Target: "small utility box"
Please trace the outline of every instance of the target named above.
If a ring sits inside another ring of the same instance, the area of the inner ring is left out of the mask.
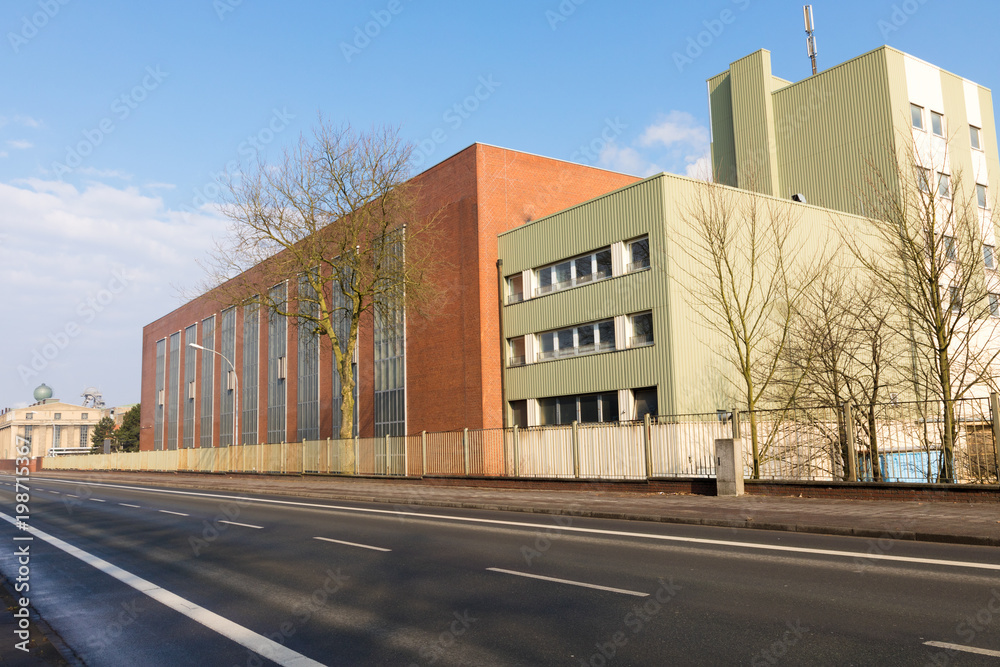
[[[743,456],[742,445],[742,440],[738,438],[731,439],[715,439],[717,491],[717,496],[740,496],[744,494],[743,468],[742,461]]]
[[[109,454],[111,450],[111,439],[106,437],[103,441],[103,454]]]

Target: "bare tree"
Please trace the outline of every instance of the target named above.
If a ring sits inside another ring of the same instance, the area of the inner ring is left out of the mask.
[[[790,258],[790,250],[797,241],[792,235],[799,217],[791,204],[749,191],[738,191],[716,184],[704,184],[702,196],[694,198],[682,215],[691,235],[686,244],[693,258],[690,274],[695,287],[690,294],[692,304],[703,317],[707,325],[725,340],[724,356],[733,368],[737,393],[748,411],[754,478],[759,478],[761,461],[766,457],[773,433],[762,444],[758,435],[756,411],[777,384],[782,359],[788,345],[796,304],[812,281],[811,262],[800,257],[796,268]]]
[[[218,299],[225,303],[257,302],[274,316],[290,318],[299,328],[299,335],[321,336],[330,342],[340,381],[340,439],[353,437],[354,387],[353,357],[362,323],[396,318],[404,305],[421,305],[430,295],[434,215],[418,210],[416,185],[408,181],[412,146],[401,139],[395,128],[376,128],[366,132],[326,124],[321,119],[310,137],[303,137],[274,165],[261,160],[230,183],[223,211],[230,221],[228,237],[218,245],[211,259],[209,280]],[[290,289],[272,289],[277,284],[289,285]]]
[[[958,433],[955,402],[969,396],[974,387],[993,386],[993,367],[1000,350],[994,339],[998,304],[991,294],[990,279],[983,265],[989,249],[984,247],[987,230],[994,225],[978,202],[975,183],[967,183],[961,171],[950,170],[947,145],[934,150],[919,149],[910,141],[892,174],[871,168],[866,190],[867,234],[843,237],[854,256],[897,309],[901,317],[889,319],[911,346],[911,379],[917,400],[939,401],[943,415],[938,481],[955,482],[954,447]]]

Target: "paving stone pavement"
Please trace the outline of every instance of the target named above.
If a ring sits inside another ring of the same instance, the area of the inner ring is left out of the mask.
[[[996,546],[1000,546],[1000,503],[966,503],[931,501],[860,500],[763,496],[722,497],[678,494],[625,492],[592,489],[552,490],[455,486],[454,480],[408,480],[286,475],[241,475],[166,473],[131,473],[50,471],[33,476],[113,483],[135,483],[228,492],[387,503],[408,508],[430,506],[556,514],[800,532]]]

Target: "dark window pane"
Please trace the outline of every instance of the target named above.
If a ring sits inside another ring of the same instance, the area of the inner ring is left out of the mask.
[[[558,348],[561,350],[570,349],[574,347],[573,329],[566,329],[558,331]]]
[[[552,285],[552,274],[551,267],[546,267],[546,268],[539,270],[539,287],[545,287]]]
[[[580,397],[580,422],[585,423],[594,423],[600,421],[599,404],[599,396],[596,394],[585,395]]]
[[[552,352],[555,348],[555,333],[553,332],[542,333],[540,337],[541,352]]]
[[[576,278],[579,283],[590,279],[592,272],[592,258],[590,255],[576,259],[574,263],[576,268]]]
[[[577,420],[577,398],[573,396],[558,397],[559,415],[559,424],[571,424],[571,422]]]
[[[612,267],[611,252],[609,248],[596,253],[597,277],[610,277],[612,274]]]
[[[634,390],[634,394],[636,406],[636,419],[641,420],[647,413],[652,417],[657,416],[658,412],[656,387],[639,389]]]
[[[557,398],[543,398],[538,400],[539,405],[540,421],[541,425],[553,425],[558,423],[557,416]]]
[[[527,411],[527,400],[510,401],[511,413],[511,426],[515,426],[523,428],[528,426]]]
[[[630,247],[631,251],[631,258],[632,268],[635,269],[646,267],[650,265],[649,250],[649,240],[646,238],[632,243]]]
[[[555,282],[560,285],[571,280],[571,262],[565,262],[555,266]]]
[[[620,421],[617,391],[601,394],[601,422],[616,422]]]
[[[594,328],[592,324],[579,326],[577,330],[578,346],[581,348],[594,345]]]
[[[633,331],[634,335],[639,336],[652,335],[653,331],[651,312],[638,315],[634,316],[633,321]]]
[[[603,350],[608,350],[615,349],[615,340],[614,323],[612,319],[598,323],[600,348]]]

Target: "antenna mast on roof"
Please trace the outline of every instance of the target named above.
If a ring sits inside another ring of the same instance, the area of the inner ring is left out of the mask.
[[[813,75],[817,74],[817,62],[816,57],[817,53],[816,42],[814,31],[814,26],[812,5],[805,5],[803,8],[804,13],[805,29],[807,36],[807,48],[809,56],[811,60]]]

